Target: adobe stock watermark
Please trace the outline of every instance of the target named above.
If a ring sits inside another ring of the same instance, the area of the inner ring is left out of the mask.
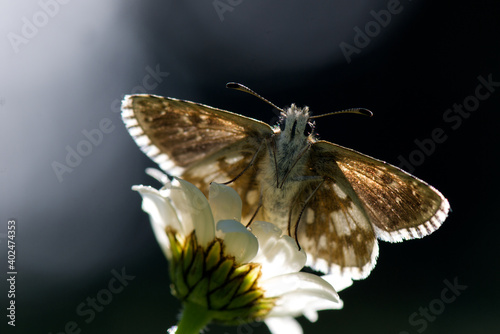
[[[414,312],[409,316],[408,321],[417,333],[422,333],[427,329],[430,323],[435,321],[439,315],[441,315],[450,304],[456,301],[459,296],[468,288],[468,286],[460,284],[456,276],[451,283],[447,278],[443,282],[445,286],[441,291],[439,297],[432,300],[429,303],[426,307],[419,307],[418,311]],[[407,331],[400,331],[399,334],[411,334]]]
[[[398,158],[399,162],[398,166],[410,173],[414,172],[416,168],[424,163],[427,158],[435,152],[438,145],[444,143],[448,138],[448,134],[452,131],[459,129],[465,119],[468,119],[472,113],[479,109],[481,102],[487,100],[496,90],[500,86],[500,82],[493,81],[491,72],[486,78],[481,75],[476,78],[480,82],[475,88],[474,93],[464,98],[463,103],[454,103],[452,107],[444,111],[442,118],[448,128],[438,127],[434,128],[427,138],[419,139],[414,140],[416,148],[408,154],[404,156],[399,154]]]
[[[235,7],[239,6],[243,1],[244,0],[213,0],[212,4],[221,22],[223,22],[225,18],[224,17],[224,13],[229,12],[233,12]]]
[[[21,45],[26,45],[38,35],[40,29],[46,26],[52,18],[53,18],[60,12],[61,6],[70,2],[70,0],[39,0],[38,3],[39,9],[29,17],[23,16],[21,19],[22,24],[19,33],[11,32],[7,33],[7,38],[9,41],[14,52],[18,54]]]
[[[102,118],[94,128],[90,130],[84,129],[81,132],[83,138],[73,146],[69,145],[65,146],[66,154],[64,162],[52,161],[51,166],[59,182],[63,182],[65,173],[70,173],[83,162],[84,158],[89,156],[95,148],[102,144],[106,136],[113,132],[116,127],[110,118]],[[158,63],[154,69],[147,65],[145,69],[147,73],[144,77],[140,85],[133,87],[131,91],[132,94],[145,93],[156,88],[170,73],[161,71]],[[114,99],[111,104],[110,107],[113,112],[120,112],[120,105],[121,101],[118,99]]]
[[[388,0],[386,9],[378,10],[380,11],[371,10],[370,15],[374,18],[365,24],[363,31],[358,25],[353,28],[355,34],[353,38],[353,45],[342,41],[339,46],[348,64],[352,63],[352,55],[361,53],[361,51],[369,45],[371,41],[379,35],[383,29],[387,27],[391,22],[394,15],[400,14],[404,8],[399,0]]]
[[[95,295],[87,297],[87,298],[75,307],[75,312],[81,319],[79,320],[70,320],[64,325],[63,330],[54,333],[50,332],[47,334],[78,334],[82,332],[82,326],[80,325],[82,320],[85,324],[89,324],[94,320],[98,313],[102,312],[113,300],[116,295],[120,294],[129,284],[136,277],[127,274],[124,267],[123,267],[119,273],[116,269],[111,270],[112,277],[108,282],[106,287],[98,291]]]

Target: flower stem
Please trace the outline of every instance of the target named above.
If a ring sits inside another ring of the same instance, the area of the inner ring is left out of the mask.
[[[212,319],[211,312],[205,307],[198,305],[194,303],[185,303],[181,318],[177,326],[176,334],[199,334]]]

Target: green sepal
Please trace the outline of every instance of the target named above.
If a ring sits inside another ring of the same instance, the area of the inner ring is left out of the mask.
[[[208,308],[207,298],[208,292],[209,279],[210,278],[206,277],[199,282],[198,283],[190,293],[187,299],[187,301],[191,302],[204,307]]]
[[[221,287],[210,294],[209,299],[211,308],[216,310],[221,308],[227,306],[234,297],[235,293],[239,287],[241,280],[234,280],[228,282]]]
[[[243,264],[245,265],[241,265],[234,269],[229,278],[229,279],[233,279],[239,276],[245,275],[251,270],[252,266],[249,264]]]
[[[202,278],[204,271],[204,254],[203,250],[200,246],[196,252],[193,262],[190,268],[186,278],[188,286],[192,287],[193,286]]]
[[[169,264],[169,271],[170,277],[172,281],[175,279],[175,275],[176,269],[179,266],[181,257],[182,257],[182,246],[179,241],[176,237],[175,232],[167,230],[167,235],[169,242],[170,246],[170,250],[172,257]]]
[[[187,239],[184,248],[182,263],[183,269],[185,271],[188,269],[192,262],[195,250],[197,248],[196,241],[193,233]]]
[[[179,241],[176,237],[174,232],[167,232],[167,234],[169,241],[170,245],[170,249],[172,256],[171,262],[172,262],[176,263],[180,261],[182,254],[182,246]]]
[[[212,291],[218,288],[223,284],[226,282],[229,273],[233,267],[235,262],[231,259],[226,259],[217,267],[211,275],[211,279],[209,287],[209,291]]]
[[[259,320],[265,317],[271,310],[275,305],[275,298],[262,298],[250,308],[250,313],[252,314],[252,318],[255,320]]]
[[[206,270],[209,271],[213,268],[219,263],[221,255],[221,245],[219,241],[217,239],[210,247],[207,254],[205,263],[206,267]]]
[[[230,303],[228,307],[228,309],[240,308],[243,307],[247,306],[260,297],[263,296],[263,291],[259,290],[252,290],[233,298]]]
[[[174,284],[179,298],[182,299],[189,293],[189,288],[186,283],[184,278],[184,274],[183,270],[182,265],[178,265],[174,270],[174,274],[173,281]]]
[[[244,293],[252,287],[255,282],[260,276],[261,269],[260,266],[254,266],[243,278],[243,280],[237,292],[237,295]]]

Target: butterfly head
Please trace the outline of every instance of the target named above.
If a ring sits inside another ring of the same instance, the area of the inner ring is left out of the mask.
[[[285,109],[282,113],[278,124],[281,135],[285,138],[291,141],[299,139],[306,139],[314,135],[314,129],[315,123],[310,118],[309,108],[306,105],[303,109],[298,107],[294,104],[291,104],[291,106]]]

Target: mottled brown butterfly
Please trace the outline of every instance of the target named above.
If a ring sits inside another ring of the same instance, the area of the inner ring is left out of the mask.
[[[122,116],[125,124],[138,146],[168,174],[182,177],[207,193],[210,182],[228,182],[240,195],[243,202],[243,217],[247,222],[254,218],[271,222],[295,238],[307,254],[307,265],[319,271],[356,279],[365,278],[375,265],[378,252],[377,238],[384,241],[395,242],[426,236],[439,228],[447,216],[450,207],[448,202],[438,190],[395,166],[329,142],[316,139],[313,120],[308,107],[300,108],[293,104],[283,110],[263,99],[281,111],[279,123],[273,127],[254,119],[198,103],[153,95],[130,95],[125,97],[122,106]],[[227,86],[258,95],[240,84],[231,83]],[[342,112],[372,114],[365,109],[350,109]]]

